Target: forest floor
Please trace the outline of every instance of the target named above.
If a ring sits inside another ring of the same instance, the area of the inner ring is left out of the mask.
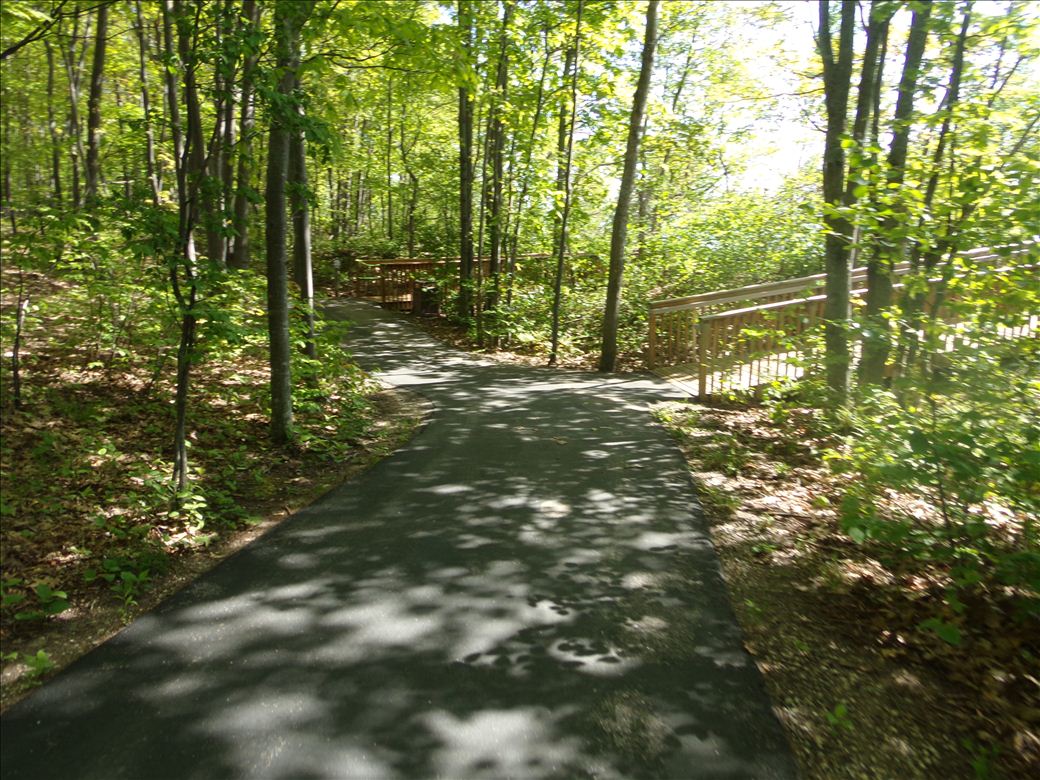
[[[830,473],[821,453],[837,444],[814,432],[811,409],[800,410],[786,424],[775,423],[761,407],[725,408],[666,402],[657,408],[658,419],[675,435],[688,460],[740,622],[807,778],[1023,778],[1040,776],[1040,685],[1036,663],[1040,646],[1033,622],[1020,620],[999,598],[969,606],[980,628],[953,646],[919,627],[940,608],[940,573],[924,570],[904,571],[841,532],[836,509],[843,491],[842,477]]]
[[[541,344],[525,347],[519,344],[502,346],[479,345],[473,333],[442,316],[430,315],[411,316],[409,321],[435,338],[460,349],[477,352],[487,358],[498,362],[539,367],[548,365],[548,354]],[[593,354],[561,351],[557,365],[561,368],[596,370],[597,356]],[[619,371],[624,372],[641,370],[642,355],[623,353],[618,356]]]
[[[160,455],[168,451],[173,421],[168,388],[150,384],[150,369],[107,366],[87,353],[81,337],[60,330],[72,327],[66,317],[28,327],[22,345],[23,407],[13,410],[7,365],[0,390],[0,477],[4,486],[0,500],[3,603],[0,624],[2,659],[0,708],[6,708],[54,672],[61,669],[301,507],[400,447],[418,427],[428,408],[417,395],[366,383],[363,397],[329,396],[300,417],[302,443],[288,449],[273,448],[255,388],[267,386],[267,367],[257,354],[204,360],[195,367],[191,411],[191,465],[195,479],[191,495],[176,509],[168,501],[169,465]],[[64,285],[33,273],[27,279],[34,301],[64,293]],[[18,283],[4,275],[5,309]]]

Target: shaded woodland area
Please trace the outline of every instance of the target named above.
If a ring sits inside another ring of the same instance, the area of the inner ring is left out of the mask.
[[[955,666],[967,658],[982,659],[962,683],[981,704],[962,751],[978,772],[1024,773],[1040,763],[1040,623],[1040,273],[1040,59],[1040,12],[1033,2],[833,0],[807,4],[577,0],[399,0],[387,3],[322,0],[7,0],[1,5],[2,143],[2,601],[5,677],[26,686],[50,671],[62,628],[108,608],[127,620],[172,568],[282,509],[305,501],[349,464],[400,439],[416,421],[387,423],[389,403],[341,345],[346,326],[322,311],[360,263],[389,258],[443,259],[451,279],[434,287],[437,315],[412,318],[466,348],[512,360],[612,372],[644,368],[650,301],[825,273],[822,324],[798,333],[799,378],[711,400],[759,416],[705,467],[736,479],[765,425],[798,469],[811,463],[840,560],[867,561],[898,595],[856,602],[889,622],[871,635],[896,663]],[[659,414],[688,450],[698,440],[696,410]],[[850,715],[829,708],[816,719],[839,734]],[[789,151],[789,161],[767,170],[772,146]],[[984,246],[996,261],[974,268],[971,251]],[[862,296],[853,295],[852,268],[864,268]]]

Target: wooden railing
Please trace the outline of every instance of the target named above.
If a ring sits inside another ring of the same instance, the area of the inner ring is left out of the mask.
[[[826,275],[815,275],[654,302],[649,305],[646,365],[659,373],[696,388],[697,397],[704,398],[734,389],[752,389],[782,377],[796,378],[802,375],[805,352],[805,335],[815,330],[823,315],[826,296],[822,291]],[[967,273],[989,273],[1007,265],[1019,258],[1035,256],[1039,244],[1029,242],[998,252],[988,248],[973,250],[960,255],[971,265]],[[861,306],[865,294],[866,268],[855,268],[851,275],[853,307]],[[909,263],[903,263],[895,267],[893,276],[902,277],[912,272]],[[933,294],[942,280],[933,278],[930,282]],[[904,284],[895,283],[897,296]]]

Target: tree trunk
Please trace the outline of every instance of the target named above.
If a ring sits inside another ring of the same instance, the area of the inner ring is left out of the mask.
[[[93,55],[93,63],[88,101],[88,129],[86,165],[86,186],[85,197],[88,208],[96,205],[99,193],[100,181],[100,146],[101,102],[108,29],[107,19],[108,15],[108,4],[99,6],[97,12],[96,31]]]
[[[299,63],[300,31],[303,19],[310,9],[310,4],[300,4],[286,0],[276,2],[274,26],[276,66],[281,75],[278,85],[278,101],[273,105],[270,126],[265,194],[266,206],[267,293],[271,375],[271,438],[278,445],[286,444],[293,439],[293,422],[287,273],[286,184],[290,151],[290,134],[295,108],[292,104],[296,73]]]
[[[492,172],[491,199],[489,218],[489,260],[488,271],[491,287],[486,297],[486,307],[490,310],[496,308],[500,290],[500,276],[502,236],[505,133],[502,115],[508,87],[508,31],[514,9],[510,2],[505,2],[500,36],[500,46],[496,76],[496,91],[493,108],[493,116],[490,128],[490,149]]]
[[[392,169],[393,132],[392,119],[393,91],[393,72],[391,71],[387,74],[386,95],[386,122],[385,135],[386,139],[385,150],[385,170],[387,195],[386,206],[386,233],[388,240],[392,242],[394,238],[393,219],[393,192]]]
[[[513,233],[510,246],[507,291],[507,300],[511,304],[513,280],[515,273],[519,243],[519,234],[532,172],[532,160],[537,138],[540,121],[544,105],[544,86],[551,58],[552,50],[549,40],[548,33],[546,33],[545,48],[545,54],[536,94],[536,105],[528,145],[525,151],[524,173],[520,193],[517,200],[516,215],[513,225]]]
[[[166,105],[174,148],[175,166],[183,165],[184,147],[183,132],[181,124],[176,71],[171,67],[165,67]],[[162,25],[163,39],[167,60],[172,60],[177,50],[174,45],[173,38],[173,9],[170,0],[163,0],[162,7]]]
[[[259,55],[258,48],[250,48],[244,63],[241,82],[237,179],[234,198],[233,221],[234,234],[230,265],[237,269],[247,269],[250,263],[249,224],[249,211],[250,201],[248,195],[254,168],[252,155],[253,132],[255,120],[255,99],[253,85],[255,71]],[[259,30],[260,18],[260,8],[255,0],[243,0],[242,15],[246,19],[251,34]]]
[[[309,358],[316,358],[313,277],[311,242],[310,208],[308,196],[309,184],[306,165],[306,145],[303,127],[298,124],[291,132],[288,169],[288,179],[293,228],[293,274],[304,304],[307,327],[307,337],[304,350]],[[302,118],[302,106],[299,111]]]
[[[161,195],[161,186],[159,181],[156,160],[154,134],[151,115],[146,66],[148,53],[147,33],[144,26],[140,0],[136,0],[135,5],[135,30],[137,35],[139,47],[139,79],[146,140],[145,152],[146,174],[148,179],[154,205],[159,206]]]
[[[458,300],[458,316],[462,319],[468,319],[473,314],[472,297],[473,267],[473,220],[472,209],[474,169],[472,156],[473,136],[473,109],[468,86],[464,83],[459,85],[458,110],[460,176],[460,282]],[[464,53],[467,61],[472,57],[473,35],[470,0],[458,0],[458,25]]]
[[[657,32],[657,13],[659,0],[650,0],[647,7],[645,36],[639,77],[629,124],[623,172],[612,227],[608,284],[603,323],[601,356],[599,362],[599,371],[610,372],[616,371],[617,351],[617,336],[624,263],[624,256],[631,197],[635,183],[636,168],[639,154],[640,136],[652,71]]]
[[[846,129],[848,103],[851,81],[856,0],[842,0],[838,55],[836,60],[831,41],[829,0],[821,0],[819,7],[820,25],[818,40],[822,60],[827,120],[823,166],[823,192],[825,204],[831,208],[840,206],[844,194],[845,156],[841,141]],[[850,227],[847,220],[834,214],[828,209],[823,218],[828,231],[825,240],[826,299],[824,312],[825,342],[825,373],[827,385],[837,404],[845,404],[849,389],[850,350],[848,329],[850,314],[850,269],[847,249]]]
[[[3,192],[5,207],[10,224],[12,234],[17,235],[18,231],[17,217],[14,209],[12,186],[12,176],[10,154],[3,154]],[[10,112],[3,111],[3,133],[5,146],[10,149],[11,143]]]
[[[48,128],[51,144],[51,172],[53,200],[55,206],[61,209],[63,199],[61,177],[61,145],[54,110],[54,95],[55,69],[53,49],[50,40],[44,40],[48,69],[47,92],[47,114]]]
[[[571,173],[573,157],[573,146],[577,107],[577,93],[583,0],[579,0],[577,9],[574,41],[565,54],[564,78],[570,77],[570,100],[562,100],[558,136],[558,153],[559,157],[557,181],[557,189],[564,196],[555,238],[554,254],[556,261],[553,294],[550,355],[548,361],[549,366],[556,366],[558,359],[561,303],[571,201]]]
[[[70,173],[73,207],[78,211],[83,205],[80,168],[86,156],[83,146],[79,111],[80,85],[83,70],[85,54],[87,47],[79,43],[79,26],[80,16],[73,17],[73,26],[69,42],[62,52],[67,75],[69,95],[68,136],[72,141],[69,152],[70,158]],[[84,38],[89,37],[89,15],[87,21],[87,28],[84,32]]]
[[[178,254],[171,260],[169,270],[172,289],[181,313],[181,329],[177,355],[174,446],[174,483],[179,494],[187,488],[189,468],[187,446],[187,416],[191,371],[196,343],[198,283],[194,229],[197,222],[197,197],[199,182],[205,165],[201,145],[201,116],[198,106],[194,62],[187,54],[194,48],[199,31],[194,21],[184,12],[181,0],[164,0],[163,13],[166,26],[164,40],[167,46],[166,59],[173,59],[171,24],[176,24],[179,55],[183,64],[182,73],[187,120],[186,147],[176,161],[178,206]],[[173,110],[170,115],[176,119],[173,129],[175,139],[181,135],[179,111]],[[177,107],[176,89],[172,96],[171,107]]]
[[[890,349],[890,324],[883,314],[892,304],[893,295],[892,268],[901,259],[905,249],[903,241],[885,241],[883,249],[868,264],[866,301],[860,371],[860,379],[865,384],[876,384],[882,382]],[[898,190],[904,182],[914,98],[927,37],[927,26],[932,7],[929,2],[913,12],[893,122],[893,134],[887,161],[886,182],[890,190]],[[890,236],[898,227],[898,217],[890,216],[881,225],[881,236]]]

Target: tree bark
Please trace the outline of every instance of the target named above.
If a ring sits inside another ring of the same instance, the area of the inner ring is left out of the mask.
[[[508,266],[507,301],[511,304],[513,281],[515,274],[519,243],[519,234],[532,172],[532,160],[537,138],[540,121],[544,105],[544,86],[551,58],[552,50],[549,40],[548,33],[545,35],[545,53],[536,94],[536,104],[528,144],[525,153],[524,172],[520,193],[517,199],[516,215],[513,225],[513,233],[510,245]]]
[[[473,314],[472,295],[473,271],[473,218],[472,209],[474,172],[472,155],[473,137],[473,109],[468,85],[464,83],[459,85],[458,106],[460,198],[460,269],[458,303],[458,316],[462,319],[468,319]],[[470,0],[458,0],[458,24],[464,55],[468,61],[472,57],[473,33]]]
[[[491,126],[490,149],[492,171],[491,204],[489,216],[489,259],[488,272],[491,288],[486,297],[486,307],[490,310],[496,308],[500,291],[500,277],[502,238],[505,131],[502,115],[508,87],[508,32],[513,12],[513,4],[507,1],[504,7],[495,85],[496,89]]]
[[[571,178],[573,155],[573,146],[577,107],[577,89],[583,7],[583,0],[579,0],[576,15],[575,37],[565,56],[564,78],[570,77],[569,100],[561,101],[561,111],[558,132],[558,153],[559,157],[557,181],[557,190],[562,193],[563,201],[555,237],[554,253],[556,264],[554,277],[549,364],[555,366],[558,360],[561,304],[571,202]]]
[[[100,179],[100,146],[101,102],[108,30],[108,5],[101,5],[97,11],[96,29],[90,87],[88,98],[88,119],[85,198],[88,208],[95,206],[99,195]]]
[[[293,439],[293,422],[287,267],[286,184],[290,151],[290,134],[293,123],[293,94],[299,62],[300,30],[303,20],[310,9],[310,3],[301,4],[285,0],[276,2],[274,26],[276,66],[281,75],[278,85],[279,100],[272,108],[269,136],[265,197],[266,203],[267,294],[271,377],[271,439],[281,446]]]
[[[191,371],[195,353],[198,297],[197,262],[194,233],[198,215],[197,208],[198,185],[205,165],[202,150],[201,116],[198,107],[195,80],[195,62],[187,54],[194,48],[198,33],[197,15],[193,20],[185,11],[181,0],[164,0],[163,9],[165,28],[166,60],[173,60],[171,25],[176,25],[178,50],[181,61],[184,97],[188,107],[185,113],[188,125],[184,134],[186,146],[176,160],[178,211],[178,252],[171,260],[169,267],[170,282],[181,316],[181,329],[177,355],[175,402],[174,461],[174,484],[179,494],[187,488],[189,469],[187,446],[187,418]],[[181,137],[180,112],[172,109],[174,138]],[[172,94],[171,107],[178,106],[176,88]]]
[[[161,198],[161,187],[158,176],[158,168],[156,163],[155,144],[150,105],[150,98],[147,81],[147,70],[146,66],[148,54],[147,34],[144,26],[140,0],[135,1],[135,31],[138,39],[139,51],[139,67],[138,71],[141,95],[141,104],[144,116],[145,138],[146,142],[145,151],[146,174],[148,179],[154,205],[158,206]]]
[[[234,198],[233,221],[233,248],[230,259],[230,266],[244,270],[250,265],[249,220],[249,191],[254,168],[252,156],[253,133],[255,121],[254,75],[260,51],[253,45],[246,57],[243,67],[240,95],[240,110],[238,142],[237,177]],[[242,12],[251,34],[258,32],[260,21],[260,8],[255,0],[243,0]]]
[[[310,358],[316,358],[313,277],[311,242],[311,228],[309,198],[309,183],[306,165],[306,143],[303,126],[298,124],[291,131],[288,171],[288,177],[293,229],[293,271],[305,308],[307,331],[304,352]],[[301,119],[303,111],[300,106],[299,112]]]
[[[652,71],[657,32],[657,13],[659,0],[650,0],[647,7],[645,36],[639,77],[629,124],[623,172],[612,227],[609,274],[603,324],[601,356],[599,362],[599,371],[610,372],[616,371],[617,351],[617,336],[624,265],[624,258],[628,219],[632,192],[634,188],[643,120]]]
[[[838,53],[835,59],[831,41],[829,0],[821,0],[819,7],[820,19],[818,42],[822,61],[827,119],[823,167],[823,193],[826,206],[824,221],[827,228],[825,243],[826,297],[824,313],[825,341],[825,374],[827,385],[837,404],[845,404],[849,388],[850,351],[848,330],[850,314],[850,270],[847,248],[850,229],[848,221],[830,211],[842,204],[845,176],[845,154],[840,142],[846,130],[848,103],[851,81],[856,0],[842,0]]]
[[[45,40],[45,46],[48,69],[47,92],[47,114],[48,128],[51,145],[51,171],[53,199],[55,207],[62,208],[63,198],[61,176],[61,145],[54,110],[54,95],[55,69],[53,49],[50,40]]]

